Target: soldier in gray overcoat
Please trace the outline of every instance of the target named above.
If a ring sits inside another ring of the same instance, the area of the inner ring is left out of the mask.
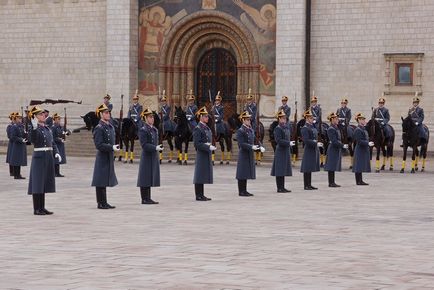
[[[328,179],[329,187],[339,187],[341,186],[335,183],[335,171],[341,171],[342,151],[344,149],[348,149],[348,144],[343,144],[342,141],[340,131],[338,127],[339,119],[338,115],[333,112],[329,114],[327,118],[331,124],[327,131],[327,135],[330,143],[327,150],[326,160],[324,168],[325,171],[328,171]]]
[[[290,192],[292,191],[285,189],[285,176],[292,176],[291,153],[291,146],[295,146],[295,141],[290,141],[290,129],[288,126],[288,119],[287,115],[282,108],[276,115],[279,123],[274,130],[274,137],[276,144],[276,148],[273,162],[271,171],[271,175],[276,177],[277,192],[281,193]]]
[[[158,204],[158,202],[151,200],[151,187],[160,187],[160,173],[159,152],[163,151],[163,146],[159,144],[158,129],[153,126],[154,122],[154,115],[152,111],[147,109],[142,112],[141,117],[144,123],[142,127],[139,131],[139,138],[142,149],[138,177],[137,185],[140,189],[142,204]]]
[[[365,127],[366,123],[366,118],[360,112],[354,117],[358,124],[354,132],[354,139],[356,143],[354,153],[354,162],[352,170],[355,174],[356,182],[357,185],[367,185],[369,184],[364,182],[362,176],[362,172],[371,172],[370,159],[370,151],[369,147],[375,146],[373,141],[369,141],[368,133]]]
[[[279,113],[282,109],[283,110],[287,118],[287,121],[289,121],[289,120],[291,113],[291,109],[289,105],[288,107],[287,100],[288,102],[288,97],[286,96],[282,96],[281,100],[282,104],[279,108]],[[288,122],[286,123],[289,124]]]
[[[372,119],[375,119],[380,125],[384,133],[385,138],[389,138],[393,135],[393,131],[389,124],[388,124],[390,120],[390,114],[388,109],[384,106],[385,104],[385,97],[380,97],[378,103],[378,107],[374,109],[372,115]]]
[[[8,142],[6,157],[6,163],[10,164],[9,165],[9,170],[10,176],[14,176],[14,168],[9,162],[10,156],[10,152],[12,148],[12,144],[13,144],[10,138],[10,134],[12,129],[13,124],[14,126],[15,117],[17,114],[16,112],[12,112],[9,116],[10,122],[7,126],[6,129],[7,134]]]
[[[59,162],[60,161],[55,161],[55,177],[63,177],[65,176],[60,173],[60,164],[66,164],[66,160],[65,143],[64,145],[65,140],[65,136],[66,132],[64,132],[63,128],[60,123],[61,116],[56,113],[52,116],[52,118],[54,123],[53,124],[52,128],[51,128],[54,140],[57,146],[59,153],[62,158],[63,159]]]
[[[167,104],[167,96],[164,95],[161,99],[161,110],[163,125],[163,132],[171,132],[173,133],[175,131],[176,125],[171,119],[170,116],[171,112],[171,108],[169,104]]]
[[[251,126],[251,115],[245,110],[239,117],[242,122],[241,127],[237,130],[236,135],[239,150],[238,154],[238,158],[236,174],[236,178],[238,181],[238,186],[239,196],[243,196],[247,197],[254,195],[247,191],[247,179],[256,179],[255,162],[253,152],[261,150],[259,146],[254,144],[255,137],[254,132]]]
[[[29,140],[34,146],[34,150],[30,170],[29,179],[28,194],[33,196],[34,215],[50,215],[54,213],[45,209],[45,193],[55,192],[54,159],[55,158],[61,161],[61,157],[58,153],[57,147],[53,140],[51,129],[45,125],[46,115],[42,109],[35,105],[30,111],[29,116],[31,120],[32,126],[28,135],[29,136]]]
[[[198,109],[195,103],[195,96],[194,96],[191,91],[190,94],[187,99],[188,102],[186,107],[185,109],[185,113],[188,121],[190,125],[191,130],[193,130],[196,128],[197,124],[196,117]]]
[[[313,116],[313,123],[312,121],[313,127],[314,127],[318,130],[319,130],[322,120],[322,110],[319,104],[318,103],[318,99],[316,96],[312,96],[310,102],[311,103],[310,107],[310,111]]]
[[[312,176],[312,172],[320,171],[319,156],[319,151],[318,147],[322,147],[324,145],[322,143],[317,141],[318,135],[318,131],[313,125],[314,118],[310,110],[304,112],[304,117],[306,121],[305,125],[301,128],[301,132],[302,138],[304,145],[304,150],[303,157],[300,170],[303,174],[304,182],[304,190],[316,190],[317,188],[312,186],[311,182]]]
[[[21,176],[21,166],[27,166],[27,151],[26,144],[27,140],[24,126],[22,123],[22,116],[16,113],[15,118],[15,122],[11,130],[10,135],[10,139],[12,142],[9,163],[13,167],[14,177],[16,179],[26,179]]]
[[[196,150],[196,157],[194,175],[193,182],[195,186],[195,195],[197,201],[207,201],[212,199],[207,197],[204,194],[204,184],[213,184],[213,169],[211,157],[211,152],[217,148],[211,144],[212,138],[212,134],[211,130],[207,125],[209,119],[209,115],[205,107],[203,107],[195,113],[199,116],[199,124],[194,128],[193,133],[193,138],[194,146]]]
[[[221,104],[222,98],[219,91],[215,98],[215,102],[213,108],[212,106],[211,114],[213,114],[215,122],[215,128],[217,139],[218,139],[222,138],[222,134],[224,136],[226,132],[225,133],[224,116],[224,107],[222,103]]]
[[[96,186],[96,191],[97,209],[111,209],[116,207],[109,204],[107,201],[106,187],[115,187],[118,183],[114,168],[114,151],[120,151],[119,145],[115,144],[115,131],[113,126],[110,122],[110,112],[106,105],[102,103],[96,110],[96,114],[100,120],[99,124],[94,129],[93,133],[94,143],[97,150],[92,182],[91,186]]]

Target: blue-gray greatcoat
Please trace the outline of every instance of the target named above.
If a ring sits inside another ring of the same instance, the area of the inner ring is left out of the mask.
[[[271,172],[271,176],[292,176],[291,152],[290,145],[290,130],[287,124],[279,124],[274,130],[274,137],[276,144],[276,148],[273,162]]]
[[[424,119],[424,109],[418,106],[416,107],[410,108],[408,114],[415,123],[417,122],[418,123],[417,128],[418,128],[419,138],[423,138],[427,139],[428,137],[427,132],[425,131],[422,123]]]
[[[210,129],[206,124],[200,122],[193,131],[193,138],[194,146],[196,150],[196,157],[193,184],[213,184],[213,169],[211,159],[211,151],[209,147],[206,143],[211,143],[212,139],[212,133]]]
[[[216,130],[216,134],[225,134],[224,115],[224,106],[221,104],[213,106],[212,111],[212,113],[214,117]]]
[[[176,128],[176,125],[170,118],[171,107],[168,105],[166,104],[161,107],[162,118],[163,120],[163,128],[165,132],[174,132]]]
[[[12,166],[27,166],[27,150],[26,145],[24,141],[26,137],[24,126],[21,124],[14,124],[12,128],[10,136],[10,140],[12,141],[9,163]]]
[[[198,124],[196,120],[196,113],[198,109],[196,105],[194,104],[192,105],[187,105],[187,107],[185,109],[186,116],[188,121],[189,121],[190,127],[193,131],[195,129]]]
[[[66,156],[64,140],[63,127],[57,124],[54,124],[52,128],[51,128],[53,136],[54,142],[56,143],[58,150],[58,152],[62,159],[61,162],[58,161],[56,157],[55,160],[55,164],[66,164]]]
[[[356,145],[354,151],[354,159],[352,171],[356,173],[367,172],[371,172],[370,158],[369,141],[368,133],[364,126],[359,125],[354,132],[354,138]]]
[[[341,165],[343,145],[345,145],[341,141],[341,136],[340,131],[337,126],[331,125],[327,130],[327,135],[330,143],[327,150],[326,161],[324,167],[324,171],[341,171]]]
[[[243,124],[237,131],[236,133],[238,144],[239,151],[238,154],[238,158],[236,174],[236,179],[241,180],[256,179],[255,164],[254,156],[252,148],[253,144],[254,146],[254,141],[255,137],[253,129],[248,127]]]
[[[390,119],[390,115],[389,110],[385,107],[376,107],[378,108],[374,109],[372,116],[372,118],[376,118],[381,120],[377,121],[379,122],[380,126],[384,131],[385,135],[387,138],[392,136],[392,129],[388,123],[389,123]]]
[[[251,125],[254,131],[256,130],[257,120],[256,121],[257,111],[257,107],[256,103],[252,102],[253,103],[246,103],[244,107],[244,111],[247,111],[251,116]]]
[[[10,152],[12,147],[12,142],[10,138],[10,134],[12,129],[12,126],[15,125],[11,123],[10,125],[9,123],[6,129],[7,135],[8,140],[9,138],[7,149],[6,159],[6,163],[9,163],[10,156]]]
[[[158,131],[156,128],[145,123],[143,127],[139,131],[139,138],[142,150],[139,169],[138,176],[137,187],[160,187],[160,173],[159,156],[159,152],[155,150],[159,140],[158,135]]]
[[[322,121],[322,110],[319,104],[314,105],[316,106],[311,106],[310,109],[312,114],[314,118],[314,120],[313,127],[314,127],[318,130],[320,125]]]
[[[28,192],[28,195],[55,192],[55,180],[54,159],[54,155],[58,152],[56,144],[53,141],[52,133],[50,127],[38,125],[36,129],[30,128],[29,137],[29,141],[33,144],[35,149],[37,148],[52,147],[52,150],[46,151],[33,151],[32,160],[30,168]]]
[[[118,184],[114,168],[114,153],[113,146],[115,142],[115,132],[114,128],[111,124],[107,124],[101,120],[98,125],[94,129],[93,134],[95,146],[97,150],[96,158],[94,167],[93,178],[91,186],[100,187],[112,187]]]
[[[281,105],[279,108],[279,111],[282,110],[284,111],[288,121],[289,119],[291,114],[291,110],[290,105],[289,107],[286,103],[285,105]]]
[[[301,133],[304,145],[304,151],[301,166],[300,172],[307,173],[320,171],[319,150],[317,144],[318,131],[311,124],[307,123],[301,129]]]

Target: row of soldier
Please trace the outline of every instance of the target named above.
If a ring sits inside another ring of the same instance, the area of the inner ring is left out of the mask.
[[[53,132],[46,124],[47,113],[36,105],[30,111],[29,115],[32,124],[29,134],[29,140],[34,146],[29,180],[28,193],[33,196],[34,215],[49,215],[53,213],[45,208],[45,193],[55,192],[55,162],[63,162],[58,147],[53,137]],[[119,151],[119,145],[115,143],[114,128],[110,121],[110,109],[104,103],[96,109],[96,115],[101,119],[93,131],[94,141],[97,151],[92,181],[91,185],[96,188],[97,209],[109,209],[116,208],[107,202],[106,187],[112,187],[118,184],[114,167],[114,152]],[[139,130],[139,137],[142,149],[137,185],[140,189],[142,204],[157,204],[151,198],[151,187],[160,186],[160,166],[158,154],[163,148],[159,142],[158,131],[154,126],[154,115],[151,110],[147,109],[142,111],[140,115],[143,125]],[[200,201],[212,200],[204,195],[204,184],[213,183],[213,170],[211,158],[211,152],[216,149],[212,144],[211,130],[208,126],[209,114],[204,106],[195,113],[199,121],[193,131],[193,141],[197,153],[193,180],[195,191],[195,200]],[[252,116],[248,111],[244,111],[240,116],[243,125],[237,130],[237,136],[239,151],[236,174],[239,196],[253,196],[247,190],[247,180],[256,178],[255,165],[253,154],[256,151],[265,151],[264,147],[254,144],[254,131],[251,125]],[[277,192],[291,192],[285,188],[285,176],[292,176],[291,153],[290,129],[288,126],[286,113],[282,109],[276,115],[279,125],[273,130],[277,146],[271,171],[271,175],[276,177]],[[317,190],[312,184],[312,172],[319,171],[319,150],[323,145],[318,139],[318,132],[314,126],[314,115],[308,110],[303,114],[307,124],[301,130],[305,147],[301,168],[304,178],[304,190]],[[355,117],[359,125],[356,129],[355,134],[357,142],[354,168],[357,185],[368,185],[362,179],[362,172],[370,172],[369,153],[368,149],[372,142],[368,141],[365,125],[365,117],[360,113]],[[337,130],[338,116],[333,112],[328,117],[331,123],[328,133],[332,144],[329,148],[326,163],[326,169],[329,173],[329,187],[340,187],[335,182],[334,173],[341,170],[341,151],[349,146],[341,142],[340,135]],[[28,141],[22,138],[23,143]]]

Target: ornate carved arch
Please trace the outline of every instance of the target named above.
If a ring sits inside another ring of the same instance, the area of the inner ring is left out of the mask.
[[[189,90],[195,88],[195,70],[197,62],[204,51],[214,48],[223,48],[232,51],[237,61],[237,99],[239,108],[242,104],[241,97],[247,94],[249,86],[252,90],[252,94],[259,94],[259,59],[257,47],[253,37],[247,28],[238,20],[232,16],[220,11],[201,11],[192,14],[184,18],[175,25],[167,36],[162,47],[159,68],[159,86],[166,89],[167,94],[172,97],[176,105],[183,105],[185,102],[185,97]]]

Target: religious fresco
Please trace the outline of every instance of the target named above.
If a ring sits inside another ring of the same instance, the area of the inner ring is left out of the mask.
[[[139,90],[145,94],[158,94],[158,68],[160,53],[163,44],[167,35],[175,24],[183,18],[198,11],[205,10],[215,10],[227,13],[240,20],[251,33],[256,43],[259,54],[260,70],[259,74],[260,82],[260,90],[261,94],[272,96],[275,95],[276,21],[276,0],[257,0],[253,1],[241,0],[139,0]]]

